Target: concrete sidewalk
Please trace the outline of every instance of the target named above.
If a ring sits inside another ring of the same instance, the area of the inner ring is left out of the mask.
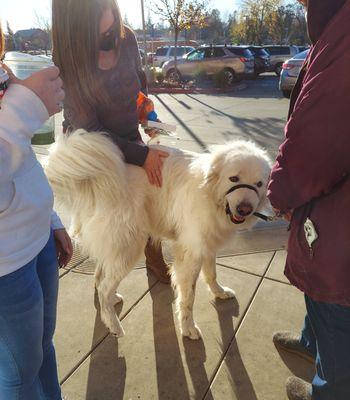
[[[304,378],[311,379],[313,366],[285,354],[279,355],[272,343],[271,338],[274,331],[288,329],[298,331],[302,324],[304,315],[303,296],[287,283],[282,273],[285,255],[286,230],[281,227],[260,227],[257,231],[239,233],[236,241],[217,258],[217,269],[220,282],[234,289],[237,294],[237,301],[214,301],[202,279],[198,284],[194,311],[196,320],[203,333],[203,341],[191,341],[181,337],[174,309],[174,294],[172,288],[156,281],[152,276],[148,276],[142,262],[123,282],[119,291],[124,297],[124,303],[117,308],[127,335],[119,340],[109,335],[100,320],[98,302],[94,293],[93,263],[81,257],[77,249],[74,259],[67,269],[61,271],[56,344],[60,376],[64,392],[72,400],[84,399],[93,400],[135,399],[194,399],[281,400],[286,399],[284,384],[287,377],[294,373]],[[270,249],[266,250],[266,243],[271,243]]]
[[[215,301],[201,278],[197,287],[194,311],[195,318],[203,334],[203,341],[191,341],[181,337],[174,309],[174,294],[171,287],[157,282],[152,276],[148,276],[142,260],[122,283],[119,291],[124,297],[124,302],[116,307],[127,335],[118,340],[110,335],[100,320],[98,303],[94,291],[94,265],[76,249],[73,260],[67,268],[60,271],[60,286],[57,329],[55,338],[60,378],[64,392],[70,400],[135,400],[139,399],[182,400],[192,399],[205,400],[286,400],[285,379],[293,374],[309,380],[313,374],[313,367],[306,362],[285,354],[279,354],[272,343],[273,332],[277,330],[292,330],[298,332],[302,326],[305,311],[302,294],[288,283],[283,275],[287,236],[286,225],[282,223],[269,224],[259,223],[253,231],[239,233],[233,242],[218,254],[217,265],[219,282],[236,290],[237,300]],[[196,148],[196,141],[180,137],[180,147]],[[47,152],[46,147],[35,147],[40,160]],[[166,245],[166,256],[171,260],[170,248]]]

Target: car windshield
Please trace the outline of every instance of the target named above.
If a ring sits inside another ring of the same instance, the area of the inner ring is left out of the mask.
[[[248,49],[247,48],[231,47],[227,47],[228,50],[232,53],[238,56],[250,58],[250,57],[254,57],[253,56],[252,52]]]
[[[167,54],[168,48],[158,48],[156,51],[156,55],[159,56],[165,56]]]
[[[200,60],[204,59],[205,51],[205,49],[198,49],[188,54],[187,57],[188,60]]]
[[[255,55],[258,56],[268,57],[269,55],[269,54],[265,49],[261,48],[253,48],[249,50]]]
[[[176,52],[177,56],[181,56],[185,54],[186,52],[186,48],[182,47],[177,47]],[[174,56],[175,54],[175,47],[172,47],[170,51],[170,56]]]
[[[302,60],[306,59],[307,56],[309,52],[309,50],[306,50],[298,54],[294,57],[292,58],[298,60]]]

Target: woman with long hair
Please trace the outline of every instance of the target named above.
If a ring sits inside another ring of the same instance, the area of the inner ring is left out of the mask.
[[[136,39],[132,30],[123,24],[119,9],[115,0],[53,0],[53,56],[55,64],[60,68],[66,94],[64,109],[64,128],[67,132],[80,128],[90,131],[100,131],[107,132],[123,153],[126,162],[142,167],[151,184],[161,187],[163,159],[169,155],[163,151],[148,147],[143,143],[138,129],[139,123],[136,103],[139,92],[146,89],[146,83]],[[147,267],[152,270],[161,281],[169,282],[167,266],[164,261],[160,245],[155,245],[150,241],[145,250]]]

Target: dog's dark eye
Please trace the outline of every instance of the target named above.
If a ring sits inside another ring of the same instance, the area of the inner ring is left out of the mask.
[[[239,177],[237,176],[233,176],[229,178],[230,180],[231,181],[235,183],[239,182]]]
[[[261,186],[262,188],[263,183],[264,182],[260,181],[255,185],[260,188]]]

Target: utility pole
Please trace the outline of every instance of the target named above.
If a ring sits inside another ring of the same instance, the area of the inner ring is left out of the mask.
[[[147,50],[146,33],[145,19],[144,4],[144,0],[141,0],[141,4],[142,20],[143,38],[144,45],[145,59],[145,67],[147,68],[148,65],[147,60]]]

